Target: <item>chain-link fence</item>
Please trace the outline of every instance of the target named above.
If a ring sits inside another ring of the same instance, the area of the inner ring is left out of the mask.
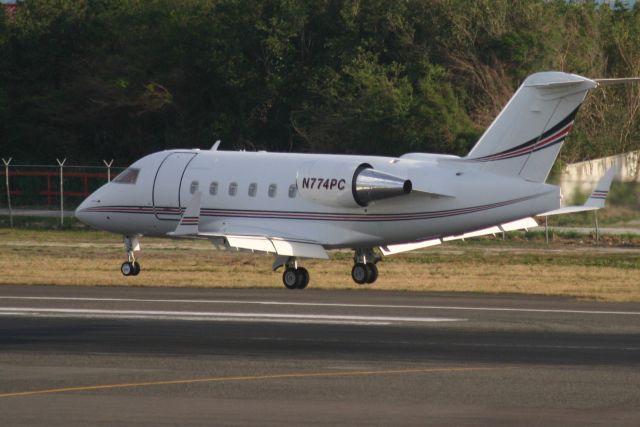
[[[9,159],[3,159],[2,197],[0,195],[0,209],[7,210],[12,224],[14,214],[18,211],[30,210],[47,211],[60,211],[60,222],[64,221],[65,211],[73,211],[87,196],[121,172],[125,168],[112,167],[112,162],[104,162],[104,166],[69,165],[63,160],[58,160],[58,165],[27,165],[15,164]]]

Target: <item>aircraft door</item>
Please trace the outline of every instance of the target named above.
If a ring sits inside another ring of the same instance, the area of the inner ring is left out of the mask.
[[[164,220],[179,220],[182,213],[182,201],[180,199],[180,190],[185,169],[196,154],[191,152],[175,152],[168,155],[162,162],[159,167],[154,181],[153,192],[153,198],[154,213],[157,219]]]

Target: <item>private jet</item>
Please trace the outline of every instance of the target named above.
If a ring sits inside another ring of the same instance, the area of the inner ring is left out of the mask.
[[[128,259],[121,265],[122,275],[129,276],[140,274],[140,265],[135,258],[141,236],[208,239],[218,248],[274,253],[273,271],[284,266],[282,281],[288,289],[304,289],[309,284],[309,271],[300,265],[300,260],[311,258],[328,259],[327,250],[348,248],[355,252],[351,278],[358,284],[374,283],[378,276],[377,262],[385,256],[440,244],[447,241],[528,228],[538,225],[533,217],[601,209],[616,169],[610,169],[585,205],[562,207],[560,188],[545,182],[588,91],[602,84],[625,82],[633,79],[592,79],[562,72],[539,72],[528,77],[466,156],[412,153],[398,157],[229,151],[218,150],[219,140],[210,150],[180,149],[157,152],[143,157],[88,197],[76,210],[76,217],[88,226],[122,235]]]

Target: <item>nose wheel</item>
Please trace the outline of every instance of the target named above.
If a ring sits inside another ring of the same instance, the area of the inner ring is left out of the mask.
[[[137,237],[124,236],[123,240],[127,253],[128,261],[124,262],[121,266],[121,273],[125,276],[136,276],[140,273],[141,269],[140,265],[135,259],[134,251],[140,251],[140,246]]]
[[[121,266],[121,271],[124,276],[135,276],[139,274],[140,270],[140,265],[137,261],[132,262],[126,261],[128,262],[124,262]]]

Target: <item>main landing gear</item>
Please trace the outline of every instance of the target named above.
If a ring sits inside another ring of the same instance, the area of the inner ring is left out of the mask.
[[[125,236],[124,235],[123,239],[126,251],[127,251],[128,261],[124,262],[121,266],[121,271],[124,276],[135,276],[139,274],[141,269],[140,264],[135,260],[134,251],[140,251],[140,246],[137,237]]]
[[[382,258],[370,248],[366,249],[356,249],[354,257],[354,265],[351,272],[354,282],[361,285],[374,283],[378,277],[378,270],[376,264]],[[288,289],[305,289],[309,283],[309,272],[303,267],[298,267],[296,257],[277,256],[272,267],[274,271],[281,267],[285,268],[282,278],[284,286]]]
[[[310,276],[308,270],[303,267],[298,267],[296,257],[288,257],[285,259],[278,257],[274,263],[273,268],[274,270],[283,265],[285,268],[282,278],[284,286],[288,289],[305,289],[309,283]]]
[[[272,266],[274,271],[283,266],[285,270],[282,277],[283,284],[288,289],[305,289],[309,283],[310,276],[308,270],[303,267],[298,267],[296,257],[277,256]]]
[[[303,267],[294,268],[290,267],[287,267],[283,274],[283,282],[285,286],[289,289],[302,289],[306,288],[309,282],[309,274],[307,270]]]
[[[378,270],[376,264],[381,258],[370,249],[356,249],[354,257],[354,265],[351,274],[354,282],[361,285],[374,283],[378,277]]]

